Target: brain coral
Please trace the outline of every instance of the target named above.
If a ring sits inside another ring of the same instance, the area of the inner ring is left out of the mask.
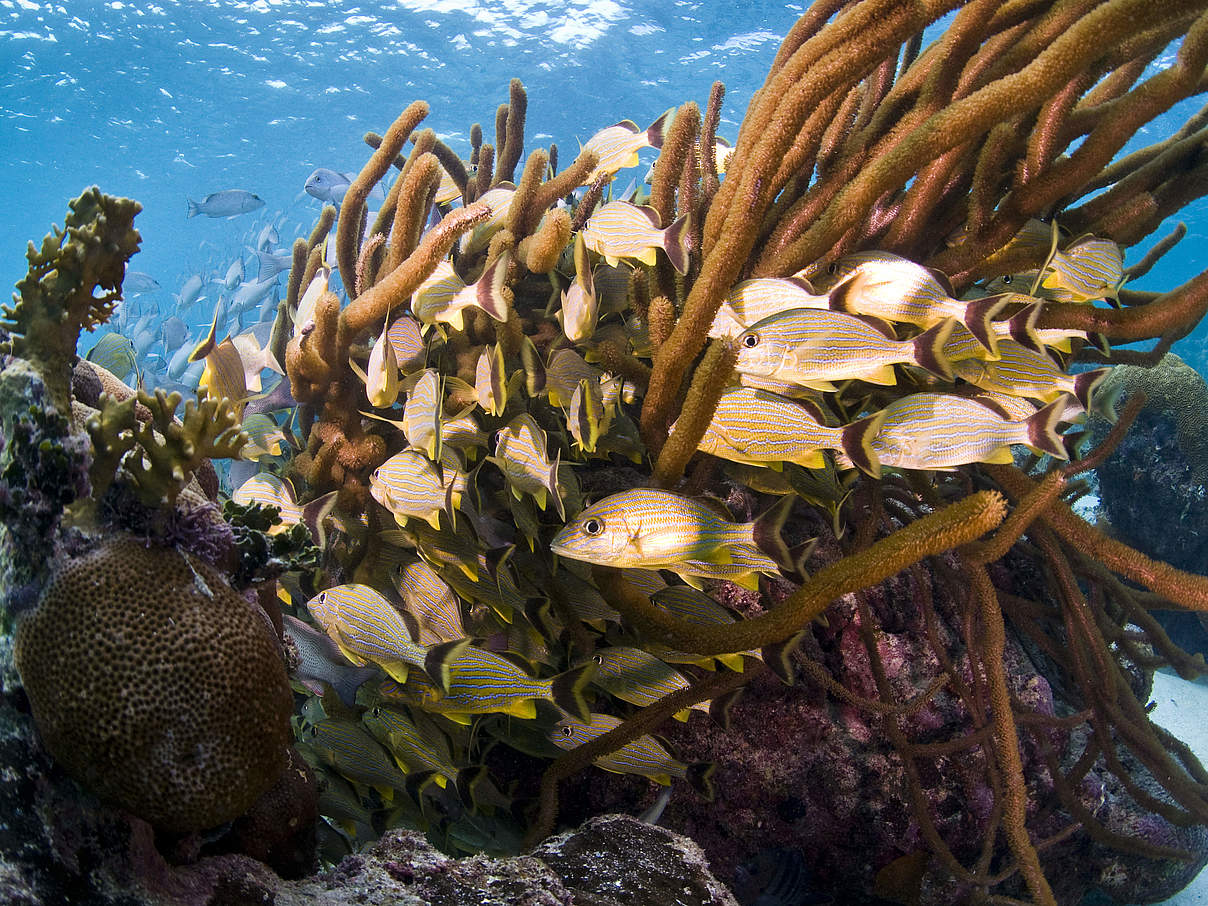
[[[187,831],[211,827],[239,816],[278,779],[286,763],[292,697],[279,648],[264,617],[233,591],[212,567],[169,548],[149,547],[129,536],[117,536],[57,568],[36,609],[18,624],[15,642],[16,664],[31,701],[34,717],[48,750],[79,782],[100,796],[166,830]]]

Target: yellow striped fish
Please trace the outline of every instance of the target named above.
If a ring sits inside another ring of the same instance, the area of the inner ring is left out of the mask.
[[[562,408],[567,408],[580,381],[584,379],[598,383],[605,373],[590,364],[575,350],[564,347],[551,352],[545,371],[546,382],[545,389],[552,405]]]
[[[249,443],[239,452],[242,459],[257,460],[265,456],[279,456],[282,452],[282,443],[285,439],[284,432],[274,419],[262,413],[245,416],[240,429],[249,435]]]
[[[237,489],[231,495],[233,501],[245,506],[254,503],[264,506],[276,507],[280,512],[280,522],[269,529],[270,534],[281,532],[302,519],[303,507],[296,502],[293,488],[282,477],[266,472],[261,472],[248,479]]]
[[[1109,373],[1107,368],[1070,375],[1061,370],[1047,353],[1032,351],[1011,340],[1003,339],[999,341],[1000,358],[994,362],[970,358],[953,362],[953,369],[957,377],[986,390],[1050,402],[1065,393],[1072,393],[1088,411],[1093,407],[1093,391]]]
[[[446,512],[452,521],[454,511],[459,508],[467,485],[468,476],[448,457],[442,457],[440,469],[419,450],[405,449],[387,460],[372,473],[370,483],[370,494],[383,506],[390,510],[402,526],[407,518],[423,519],[436,530],[440,529],[440,512]]]
[[[874,415],[844,426],[832,427],[825,424],[823,412],[812,404],[802,404],[762,389],[737,387],[724,392],[698,448],[705,453],[736,462],[780,469],[785,462],[795,463],[806,468],[822,468],[825,464],[822,450],[845,451],[849,459],[871,475],[875,470],[875,458],[870,445],[880,426],[882,415]]]
[[[441,179],[439,183],[433,200],[435,204],[440,205],[447,204],[461,197],[461,191],[449,173],[442,166],[441,171]]]
[[[644,132],[632,120],[625,120],[597,132],[580,148],[580,155],[589,151],[597,156],[597,164],[594,170],[585,177],[584,185],[590,184],[602,174],[614,174],[621,169],[635,166],[639,163],[638,152],[645,147],[661,148],[665,134],[675,108],[670,108],[661,115]]]
[[[547,436],[530,414],[524,413],[513,419],[497,433],[495,455],[487,459],[497,465],[504,474],[513,497],[518,500],[525,494],[532,496],[543,511],[548,500],[552,500],[560,519],[565,519],[565,509],[557,486],[560,451],[556,451],[552,460],[547,456]]]
[[[860,319],[840,312],[800,309],[773,315],[754,324],[739,336],[737,370],[740,374],[772,379],[826,391],[835,389],[834,381],[853,379],[890,386],[896,382],[893,364],[914,364],[946,379],[952,378],[952,368],[942,351],[957,322],[951,319],[928,329],[913,339],[900,341],[892,339]]]
[[[407,564],[392,573],[392,578],[406,610],[414,617],[418,626],[420,644],[428,646],[463,638],[466,634],[463,627],[460,604],[451,587],[425,561],[419,560]]]
[[[477,308],[499,322],[507,321],[508,304],[503,294],[510,255],[504,253],[489,265],[475,283],[468,285],[456,274],[450,261],[444,259],[416,291],[411,302],[412,312],[426,328],[438,323],[448,323],[453,330],[462,330],[464,326],[464,311],[468,308]]]
[[[409,316],[402,316],[389,326],[386,337],[394,350],[397,365],[405,375],[422,368],[425,362],[427,349],[423,336],[423,330],[420,322]]]
[[[486,205],[490,212],[488,219],[474,227],[470,232],[463,235],[459,241],[459,248],[461,256],[471,256],[487,248],[492,237],[504,226],[516,188],[512,183],[503,182],[481,195],[475,202]]]
[[[473,646],[453,652],[442,660],[442,653],[448,650],[447,646],[437,646],[434,650],[434,661],[439,660],[448,673],[448,690],[442,695],[438,688],[417,675],[400,690],[406,701],[423,710],[444,715],[458,722],[467,723],[472,714],[501,713],[524,719],[536,717],[535,700],[547,700],[567,713],[584,716],[590,713],[583,691],[595,674],[595,664],[588,663],[548,679],[535,679],[509,659]]]
[[[435,369],[425,369],[408,393],[404,409],[403,422],[403,432],[411,448],[421,450],[430,460],[439,461],[441,453],[443,394],[441,388],[441,374]]]
[[[488,435],[481,430],[471,411],[464,411],[458,415],[442,419],[440,428],[441,444],[461,451],[470,462],[477,458],[479,449],[486,447],[488,442]]]
[[[405,683],[408,673],[408,665],[423,668],[428,650],[412,641],[409,630],[398,611],[387,599],[369,585],[345,584],[328,589],[311,599],[307,608],[351,661],[363,663],[371,662],[380,665],[392,678]]]
[[[773,314],[800,308],[826,309],[830,307],[830,297],[825,294],[816,294],[808,282],[800,278],[755,278],[739,282],[733,287],[718,311],[707,335],[715,338],[739,335],[751,325]]]
[[[584,509],[560,530],[549,545],[553,553],[575,560],[617,567],[666,568],[686,578],[693,576],[715,577],[730,563],[741,567],[744,574],[775,574],[782,564],[788,566],[792,561],[780,538],[778,521],[784,514],[774,510],[750,523],[732,523],[707,506],[672,492],[645,487],[613,494]],[[776,551],[776,560],[762,550],[761,544]]]
[[[710,763],[687,764],[674,758],[655,737],[645,734],[614,752],[593,759],[593,764],[606,771],[644,776],[664,786],[669,785],[674,777],[683,779],[706,799],[712,799],[713,791],[711,781],[714,765]],[[561,749],[571,750],[617,727],[622,721],[612,715],[593,713],[588,723],[567,719],[560,721],[550,733],[550,740]]]
[[[581,343],[590,339],[595,330],[599,309],[599,303],[594,290],[592,270],[583,234],[579,232],[575,239],[573,256],[575,268],[575,277],[570,287],[561,293],[561,310],[556,314],[564,334],[573,343]]]
[[[884,421],[871,443],[879,465],[900,468],[943,470],[974,462],[1011,463],[1013,444],[1025,444],[1037,451],[1062,459],[1068,458],[1057,428],[1066,407],[1064,399],[1059,399],[1022,421],[1008,420],[1005,413],[977,400],[944,393],[915,393],[894,401],[883,410]]]
[[[366,385],[366,396],[370,404],[377,408],[390,408],[397,399],[400,390],[399,367],[393,344],[388,340],[387,331],[382,332],[373,345],[366,367],[363,370],[355,360],[349,359],[348,365]]]
[[[241,412],[245,401],[248,396],[247,380],[243,360],[231,338],[227,337],[224,341],[214,346],[204,357],[205,363],[204,369],[198,383],[199,390],[204,389],[208,396],[215,399],[227,398],[237,405],[237,409]]]
[[[122,334],[112,331],[103,335],[85,355],[86,360],[106,369],[119,379],[123,380],[138,368],[133,342]]]
[[[1045,267],[1040,287],[1057,293],[1058,301],[1086,302],[1098,299],[1116,299],[1124,281],[1122,253],[1118,245],[1110,240],[1087,236],[1077,240],[1062,250],[1056,251]]]
[[[452,762],[452,757],[445,738],[430,732],[422,732],[402,710],[379,704],[362,714],[362,722],[367,730],[390,751],[399,767],[408,774],[415,772],[430,773],[438,786],[443,789],[448,781],[456,778],[458,769]]]
[[[578,448],[586,453],[595,452],[600,439],[606,434],[611,423],[614,409],[613,405],[605,406],[599,383],[584,378],[580,380],[571,398],[567,414],[567,425]]]
[[[689,586],[675,585],[657,589],[649,594],[651,602],[679,618],[704,625],[722,625],[735,622],[738,618],[735,613],[701,590]],[[753,650],[736,653],[707,656],[673,650],[661,645],[649,644],[648,649],[661,659],[671,663],[691,663],[711,668],[715,661],[736,672],[742,672],[744,656],[759,658],[760,652]]]
[[[393,800],[393,790],[405,790],[406,778],[378,742],[371,737],[360,724],[345,719],[329,718],[318,722],[305,733],[303,739],[322,762],[333,767],[342,775],[350,780],[376,789],[388,803]]]
[[[590,660],[598,666],[594,683],[619,699],[640,706],[648,705],[668,694],[687,687],[689,679],[644,649],[622,646],[613,646],[595,651]],[[708,702],[699,702],[674,715],[678,720],[687,721],[690,709],[709,714]]]
[[[603,256],[608,264],[616,266],[621,258],[634,258],[649,266],[655,265],[656,249],[663,249],[672,265],[679,274],[687,273],[690,236],[686,214],[665,228],[660,228],[660,216],[653,208],[634,205],[624,201],[613,201],[599,208],[584,225],[581,234],[587,247]]]
[[[838,282],[829,291],[830,306],[833,310],[911,324],[926,329],[953,317],[966,327],[986,350],[995,355],[995,337],[989,322],[1007,305],[1007,300],[992,296],[964,302],[952,297],[945,277],[943,285],[933,270],[891,253],[871,251],[846,256],[837,263],[835,272]]]

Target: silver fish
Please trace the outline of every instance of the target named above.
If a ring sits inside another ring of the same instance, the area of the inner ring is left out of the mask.
[[[209,194],[200,203],[188,198],[188,218],[203,214],[210,217],[230,217],[249,212],[264,206],[265,202],[255,194],[240,189],[231,189]]]

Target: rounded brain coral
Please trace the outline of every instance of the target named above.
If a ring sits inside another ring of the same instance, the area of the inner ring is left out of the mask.
[[[211,827],[241,815],[277,780],[286,764],[292,697],[279,648],[264,617],[232,590],[213,567],[168,548],[150,547],[128,536],[118,536],[57,568],[36,609],[16,627],[15,661],[31,702],[34,717],[47,749],[85,788],[163,829],[183,832]]]

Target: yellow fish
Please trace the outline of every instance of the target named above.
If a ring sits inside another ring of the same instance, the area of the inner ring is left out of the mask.
[[[460,507],[462,497],[467,485],[468,476],[448,457],[443,458],[439,468],[421,451],[408,448],[389,458],[371,474],[370,495],[394,514],[400,525],[404,525],[408,518],[423,519],[436,530],[440,529],[440,512],[446,512],[452,522],[454,511]]]
[[[635,166],[639,163],[638,152],[645,147],[661,148],[667,127],[676,108],[670,108],[661,115],[644,132],[632,120],[625,120],[597,132],[580,148],[580,155],[589,151],[597,156],[597,166],[585,179],[584,185],[590,184],[602,174],[614,174],[621,169]]]
[[[808,282],[800,278],[755,278],[739,282],[733,287],[718,311],[707,335],[715,338],[739,335],[751,325],[771,315],[789,310],[803,308],[826,309],[830,307],[830,297],[825,294],[816,294]]]
[[[371,661],[380,666],[392,677],[401,682],[406,682],[409,665],[423,669],[428,650],[412,641],[408,628],[395,606],[369,585],[345,584],[325,590],[308,601],[307,608],[348,659],[359,666]]]
[[[489,265],[475,283],[468,285],[455,273],[451,262],[445,260],[440,263],[429,278],[422,283],[413,296],[411,306],[413,313],[426,328],[436,323],[447,323],[456,331],[464,328],[464,309],[472,307],[481,310],[498,322],[506,321],[508,316],[508,304],[503,294],[510,256],[506,252]]]
[[[687,215],[679,218],[664,229],[660,228],[660,215],[652,208],[634,205],[625,201],[613,201],[599,208],[585,224],[581,233],[586,246],[604,257],[608,264],[616,266],[621,258],[635,258],[649,266],[654,266],[657,249],[663,249],[672,265],[679,274],[687,273],[690,241]]]
[[[1087,236],[1077,240],[1062,250],[1055,251],[1050,261],[1046,264],[1040,286],[1054,292],[1057,301],[1086,302],[1097,299],[1115,300],[1124,281],[1122,252],[1117,244],[1110,240]]]
[[[558,474],[560,451],[556,451],[552,461],[547,455],[547,436],[531,415],[524,413],[512,419],[496,436],[496,454],[488,459],[497,465],[503,473],[513,496],[518,500],[525,494],[532,496],[543,511],[548,500],[552,500],[560,519],[566,518],[563,503],[558,490]]]

